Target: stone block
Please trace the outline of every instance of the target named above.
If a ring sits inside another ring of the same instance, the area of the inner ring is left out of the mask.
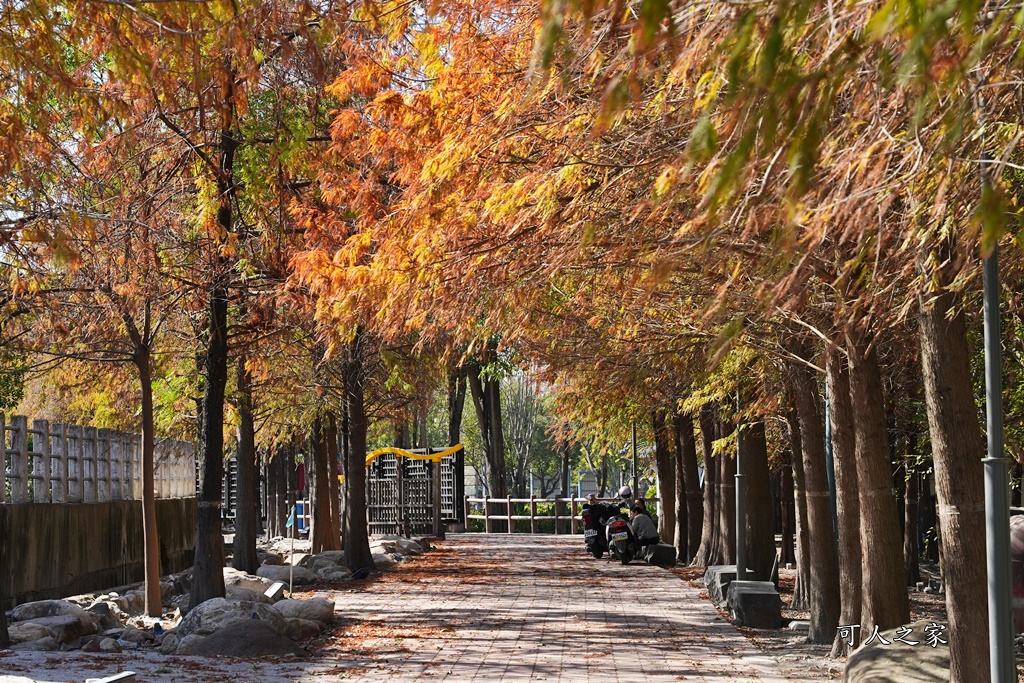
[[[736,578],[736,565],[714,565],[707,567],[704,579],[705,586],[714,602],[719,605],[723,605],[726,601],[727,593],[729,584]]]
[[[676,550],[675,545],[660,543],[650,548],[649,555],[646,562],[651,565],[666,567],[674,566],[676,562]]]
[[[727,599],[728,608],[740,625],[755,628],[776,629],[781,626],[781,599],[773,583],[764,581],[748,581],[732,580],[728,586]]]

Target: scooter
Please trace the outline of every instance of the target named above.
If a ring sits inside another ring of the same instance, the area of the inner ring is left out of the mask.
[[[621,509],[618,503],[596,502],[592,504],[584,503],[581,514],[584,528],[584,535],[587,551],[597,559],[601,558],[609,549],[606,527],[609,521],[617,516],[621,516]]]
[[[607,545],[610,553],[624,565],[628,564],[637,554],[639,546],[638,546],[627,517],[620,511],[607,522]]]

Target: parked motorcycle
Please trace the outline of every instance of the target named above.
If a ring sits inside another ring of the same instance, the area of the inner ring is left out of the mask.
[[[608,520],[606,532],[607,538],[607,546],[611,554],[624,565],[628,564],[637,554],[639,548],[627,517],[619,510],[616,515]]]
[[[621,508],[619,503],[597,502],[590,504],[584,503],[581,514],[584,528],[584,535],[587,551],[599,560],[609,549],[608,537],[606,532],[606,528],[610,520],[617,516],[621,516]]]

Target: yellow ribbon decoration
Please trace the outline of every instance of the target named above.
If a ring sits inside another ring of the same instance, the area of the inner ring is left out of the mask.
[[[429,454],[418,454],[403,449],[392,447],[387,447],[378,449],[367,455],[366,462],[367,467],[378,457],[386,453],[392,453],[398,456],[405,457],[417,460],[428,460],[434,462],[439,462],[445,457],[455,453],[464,448],[461,443],[440,452]]]

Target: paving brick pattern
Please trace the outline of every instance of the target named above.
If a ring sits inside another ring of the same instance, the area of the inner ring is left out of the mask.
[[[341,590],[316,592],[335,599],[338,627],[332,636],[311,644],[314,656],[307,662],[163,656],[153,652],[131,651],[118,656],[77,653],[0,653],[0,674],[27,676],[48,683],[61,683],[133,669],[147,683],[214,683],[348,681],[371,683],[406,681],[474,681],[489,682],[560,681],[576,683],[658,683],[668,681],[773,683],[791,679],[782,676],[774,659],[760,652],[699,595],[699,590],[668,571],[637,562],[627,566],[587,556],[581,537],[485,535],[450,536],[440,551],[397,568],[380,579]]]
[[[420,583],[380,584],[359,599],[369,622],[403,624],[430,636],[403,640],[406,651],[360,663],[369,669],[350,680],[381,681],[383,674],[395,680],[498,681],[565,681],[593,683],[687,681],[786,681],[771,658],[761,653],[686,582],[662,569],[637,562],[626,566],[615,561],[595,560],[584,552],[581,537],[484,535],[453,536],[444,544],[455,551],[450,573]],[[339,610],[350,609],[339,600]],[[495,563],[505,567],[495,573]]]

